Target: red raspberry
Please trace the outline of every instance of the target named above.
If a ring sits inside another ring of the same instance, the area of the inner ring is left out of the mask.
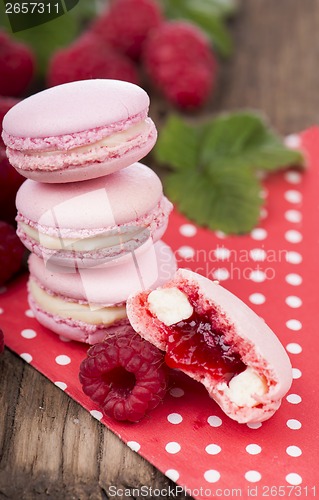
[[[138,76],[136,68],[130,60],[125,56],[116,52],[111,48],[100,38],[92,34],[87,34],[78,40],[72,45],[55,53],[50,63],[47,81],[49,86],[53,86],[78,80],[84,80],[94,78],[99,78],[123,80],[133,83],[138,83]]]
[[[146,44],[143,59],[147,72],[153,82],[172,103],[182,108],[196,108],[204,104],[211,92],[216,78],[217,62],[208,40],[203,32],[196,26],[184,21],[165,22],[152,33]]]
[[[5,347],[4,340],[4,335],[2,330],[0,328],[0,355],[4,350],[4,345]]]
[[[156,0],[116,0],[111,5],[97,20],[91,29],[99,35],[113,47],[117,49],[121,52],[136,60],[140,58],[144,43],[151,31],[163,22],[163,18],[161,10]]]
[[[148,411],[155,408],[164,397],[166,391],[167,379],[162,353],[151,344],[143,339],[134,331],[130,325],[126,325],[121,329],[114,327],[105,341],[95,345],[88,350],[87,357],[81,364],[79,377],[83,390],[94,402],[98,403],[103,413],[116,420],[136,422],[142,419]]]
[[[0,186],[1,186],[6,188],[1,190],[0,203],[0,212],[2,220],[14,225],[16,214],[15,199],[17,190],[24,180],[24,179],[10,164],[6,156],[5,150],[5,146],[1,138],[2,128],[2,122],[5,115],[10,108],[20,101],[14,98],[2,97],[0,95]]]
[[[10,225],[0,220],[0,287],[13,276],[20,268],[24,251],[24,247],[17,236],[14,228]]]
[[[35,66],[35,60],[34,55],[29,47],[22,43],[15,40],[2,31],[0,31],[0,94],[6,96],[19,96],[26,90],[31,81],[34,74]]]
[[[9,110],[12,107],[19,102],[19,99],[17,99],[9,97],[2,97],[0,94],[0,147],[5,147],[4,143],[1,136],[2,132],[2,125],[3,119],[5,115]],[[1,32],[0,35],[1,37]]]

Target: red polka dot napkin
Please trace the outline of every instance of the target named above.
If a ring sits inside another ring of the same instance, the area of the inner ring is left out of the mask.
[[[286,140],[292,147],[301,146],[306,153],[309,167],[305,173],[291,170],[269,176],[264,185],[265,206],[262,212],[259,226],[246,236],[228,237],[221,233],[199,228],[174,211],[164,240],[175,250],[179,267],[186,267],[219,281],[252,307],[275,331],[288,351],[293,367],[293,385],[275,416],[263,424],[241,425],[230,420],[209,397],[201,385],[177,373],[172,381],[170,390],[163,403],[139,424],[115,423],[104,417],[82,392],[78,379],[79,364],[84,357],[87,347],[74,342],[67,342],[38,324],[28,307],[26,297],[26,277],[22,277],[1,293],[0,300],[0,324],[4,331],[7,346],[42,373],[90,412],[95,417],[117,434],[135,451],[142,455],[175,482],[183,486],[194,498],[229,497],[236,488],[244,499],[250,496],[289,496],[314,497],[317,478],[319,400],[317,387],[318,381],[318,274],[317,257],[319,250],[319,163],[319,128],[313,128],[299,135],[291,136]]]

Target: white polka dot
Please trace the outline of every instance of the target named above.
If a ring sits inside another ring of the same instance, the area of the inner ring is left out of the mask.
[[[180,414],[176,413],[172,413],[168,415],[167,418],[168,421],[173,424],[178,424],[182,422],[183,421],[183,417]]]
[[[263,294],[259,293],[254,293],[249,296],[249,298],[250,302],[257,305],[263,304],[266,300],[266,298]]]
[[[0,286],[0,294],[4,294],[7,290],[7,287],[3,286]]]
[[[55,362],[59,365],[66,365],[71,363],[71,360],[69,356],[65,355],[61,354],[63,355],[59,355],[55,358]]]
[[[215,234],[218,238],[222,239],[226,237],[226,234],[224,232],[217,230],[216,232],[215,230]]]
[[[302,240],[303,239],[302,234],[298,231],[294,230],[290,230],[285,233],[285,238],[288,242],[293,243],[300,243]]]
[[[0,314],[3,314],[4,311],[3,308],[0,307]]]
[[[208,424],[213,427],[218,427],[222,425],[222,419],[217,416],[209,416],[207,420]]]
[[[292,378],[296,380],[297,379],[301,378],[302,374],[301,370],[297,368],[292,368]]]
[[[25,311],[25,315],[30,318],[34,318],[35,317],[33,311],[30,309],[29,309]]]
[[[285,216],[286,220],[292,223],[300,223],[302,219],[302,215],[299,211],[295,210],[289,210],[285,212]]]
[[[266,277],[266,276],[265,272],[262,271],[258,269],[259,270],[255,270],[251,271],[249,276],[250,280],[251,280],[258,283],[265,281]]]
[[[262,449],[259,445],[255,444],[250,444],[246,446],[246,450],[249,454],[254,455],[259,454],[262,450]]]
[[[285,300],[286,303],[289,307],[293,308],[297,308],[301,307],[302,303],[302,301],[299,297],[295,296],[288,296]]]
[[[293,273],[289,274],[288,274],[285,279],[288,284],[295,286],[299,286],[302,282],[302,278],[300,275]]]
[[[172,481],[176,482],[179,478],[179,474],[177,470],[173,469],[169,469],[165,472],[165,476],[172,480]]]
[[[184,394],[184,390],[178,387],[175,387],[170,390],[170,393],[173,397],[177,397],[178,398],[183,396]]]
[[[295,394],[289,394],[286,398],[289,403],[294,404],[299,404],[302,400],[302,399],[299,395]]]
[[[262,240],[266,238],[267,236],[267,232],[265,229],[261,228],[256,228],[251,231],[251,237],[255,240]]]
[[[58,387],[62,390],[64,391],[67,387],[67,384],[63,382],[59,381],[57,381],[56,380],[55,385]]]
[[[289,171],[285,173],[285,177],[284,175],[286,181],[292,184],[298,184],[301,182],[302,178],[302,176],[300,172],[294,171]]]
[[[300,354],[302,352],[302,348],[299,344],[295,343],[289,343],[286,347],[287,351],[292,354]]]
[[[262,423],[260,422],[252,422],[254,423],[249,423],[248,422],[247,427],[254,430],[259,428],[262,427]]]
[[[297,264],[301,263],[303,259],[301,254],[297,252],[291,251],[290,251],[286,253],[286,261],[289,263],[293,264]]]
[[[299,135],[295,134],[291,134],[287,136],[286,136],[284,140],[286,147],[293,149],[299,149],[301,146],[301,139]]]
[[[260,481],[260,480],[262,476],[261,475],[258,471],[250,470],[245,473],[245,478],[247,481],[255,483],[256,482]]]
[[[218,280],[219,281],[223,281],[228,279],[230,275],[229,276],[229,271],[225,268],[219,268],[215,270],[213,274],[214,278]]]
[[[66,342],[71,342],[71,339],[68,338],[61,335],[59,335],[59,339],[63,342],[68,343]]]
[[[219,247],[214,250],[214,253],[217,259],[224,260],[228,259],[230,257],[231,253],[229,249],[223,247]]]
[[[262,220],[266,219],[268,215],[268,211],[264,208],[263,207],[260,211],[260,217]]]
[[[195,236],[197,232],[197,227],[192,224],[183,224],[180,228],[179,230],[181,235],[187,237],[191,237]]]
[[[214,483],[218,481],[220,478],[220,474],[218,471],[214,470],[210,469],[212,470],[208,470],[204,473],[204,477],[206,481],[210,483]]]
[[[221,452],[221,447],[218,445],[214,444],[210,444],[206,446],[205,451],[210,455],[215,455]]]
[[[288,328],[294,331],[298,331],[302,328],[302,324],[299,320],[293,319],[291,319],[286,322],[287,329]]]
[[[32,339],[36,337],[37,335],[37,334],[34,330],[30,329],[25,329],[21,331],[21,336],[26,339]]]
[[[265,260],[267,255],[265,250],[259,248],[255,248],[255,249],[250,250],[250,257],[255,261],[263,261]]]
[[[26,362],[30,363],[33,359],[33,357],[28,353],[23,353],[19,355],[21,356],[20,357],[26,361]]]
[[[260,198],[265,199],[268,197],[268,190],[265,188],[263,188],[260,192],[259,194]]]
[[[175,442],[170,442],[166,444],[165,449],[168,453],[173,454],[174,454],[178,453],[181,449],[181,447],[179,443]]]
[[[291,485],[292,485],[296,486],[301,484],[302,482],[302,478],[299,474],[295,473],[289,473],[285,478],[287,482]]]
[[[192,247],[188,246],[181,246],[177,251],[180,256],[185,259],[192,259],[195,255],[195,251]]]
[[[302,452],[302,450],[297,446],[291,445],[286,448],[286,453],[290,456],[294,457],[298,457],[301,456]]]
[[[293,430],[299,430],[302,426],[301,422],[295,419],[289,419],[287,422],[287,427]]]
[[[128,441],[127,444],[128,447],[132,450],[136,452],[138,452],[139,451],[141,446],[138,442],[134,441]]]
[[[300,203],[302,200],[302,195],[299,191],[295,190],[289,190],[285,192],[284,196],[287,201],[291,203]]]
[[[91,410],[90,413],[94,418],[100,421],[103,417],[103,413],[99,411],[95,410]]]

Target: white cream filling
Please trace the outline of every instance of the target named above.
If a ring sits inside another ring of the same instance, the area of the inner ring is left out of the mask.
[[[170,326],[190,317],[193,313],[193,309],[186,295],[176,287],[169,288],[166,288],[154,290],[148,295],[148,302],[150,311],[162,322],[167,326]]]
[[[80,239],[65,238],[52,236],[39,232],[34,228],[22,222],[19,222],[19,227],[28,237],[37,242],[43,247],[52,250],[79,251],[83,251],[81,252],[98,250],[102,248],[108,248],[122,244],[139,237],[145,231],[145,227],[139,228],[126,228],[125,233],[119,232],[115,234],[111,234],[104,233],[96,236]]]
[[[258,397],[265,395],[268,391],[267,383],[265,377],[261,376],[251,367],[247,367],[246,370],[237,375],[231,379],[228,385],[224,382],[217,384],[216,389],[224,393],[229,399],[233,403],[240,407],[253,407],[259,404]]]
[[[64,300],[59,297],[51,295],[46,292],[31,278],[29,281],[29,290],[34,300],[44,311],[57,316],[74,320],[82,321],[89,324],[95,325],[99,325],[101,324],[107,326],[112,324],[116,321],[121,319],[126,318],[126,310],[125,306],[111,307],[101,307],[96,304],[80,304],[73,302],[69,302]]]
[[[132,140],[136,137],[146,133],[151,127],[152,122],[148,117],[145,120],[139,123],[133,125],[124,131],[115,133],[110,135],[105,138],[90,144],[83,146],[75,147],[71,149],[67,150],[42,151],[38,151],[30,150],[25,152],[25,154],[33,156],[33,155],[42,157],[47,156],[55,155],[59,152],[67,156],[74,153],[79,154],[89,152],[90,150],[101,147],[116,148],[124,143]]]

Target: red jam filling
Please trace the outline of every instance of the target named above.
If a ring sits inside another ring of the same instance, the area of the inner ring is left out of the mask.
[[[229,345],[225,340],[225,333],[233,328],[231,325],[227,326],[220,323],[217,318],[217,314],[213,311],[210,313],[198,314],[195,310],[191,317],[167,328],[167,352],[165,358],[166,363],[171,367],[184,370],[202,375],[209,373],[217,379],[222,379],[228,381],[233,377],[246,369],[246,365],[242,361],[239,354],[235,351],[233,346]]]

